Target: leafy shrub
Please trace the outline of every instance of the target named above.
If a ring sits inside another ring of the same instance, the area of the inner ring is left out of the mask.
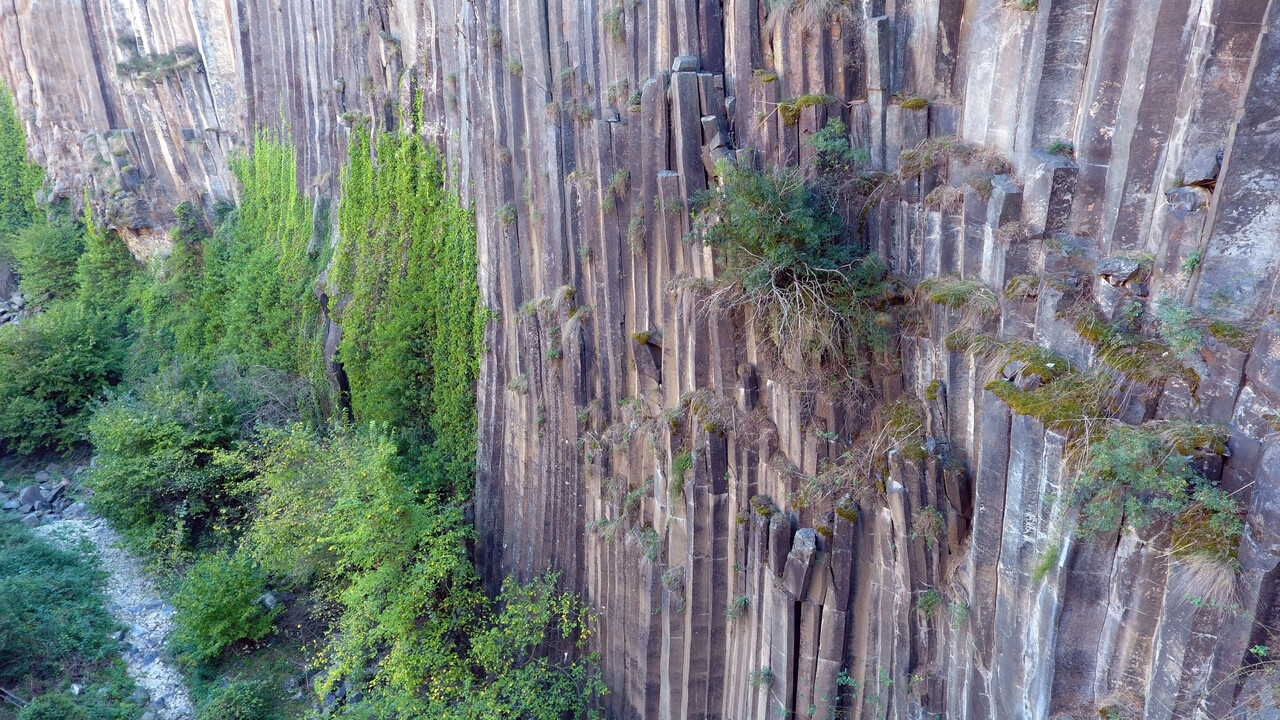
[[[258,571],[249,556],[222,551],[201,557],[184,577],[173,597],[173,604],[177,611],[173,643],[185,649],[186,658],[199,661],[215,658],[227,647],[241,640],[256,641],[270,633],[275,615],[282,610],[282,605],[270,611],[256,601],[266,590],[265,577]]]
[[[595,668],[595,654],[576,662],[557,662],[535,651],[546,642],[553,642],[584,648],[597,619],[574,594],[554,592],[558,574],[547,573],[524,585],[506,580],[496,604],[500,609],[496,616],[482,621],[479,630],[472,635],[467,662],[472,676],[482,681],[472,692],[464,685],[450,690],[460,693],[453,708],[448,701],[433,703],[438,713],[428,716],[451,718],[504,717],[543,720],[599,717],[596,712],[587,708],[606,690]]]
[[[74,296],[77,288],[76,277],[77,260],[85,248],[81,234],[73,227],[61,224],[36,223],[28,226],[14,234],[7,242],[8,253],[13,257],[15,268],[20,276],[20,289],[23,294],[38,301],[45,299]]]
[[[927,618],[933,618],[943,603],[944,599],[941,593],[937,590],[932,588],[923,592],[920,598],[917,602],[917,606],[924,614]]]
[[[277,716],[273,711],[271,694],[265,684],[257,682],[237,681],[216,689],[196,711],[196,720],[271,720]]]
[[[1185,511],[1194,503],[1200,503],[1209,515],[1208,527],[1220,534],[1238,534],[1234,503],[1214,488],[1191,464],[1192,458],[1225,452],[1225,430],[1211,426],[1171,423],[1161,426],[1136,427],[1115,423],[1090,448],[1089,460],[1074,487],[1074,496],[1082,506],[1081,534],[1086,537],[1101,532],[1114,532],[1123,520],[1137,527],[1147,525],[1159,516],[1169,516]]]
[[[298,190],[296,155],[288,140],[264,131],[254,139],[252,155],[237,158],[232,167],[241,185],[240,206],[224,216],[212,236],[200,240],[202,269],[198,301],[193,301],[188,312],[200,332],[181,353],[189,356],[198,353],[207,368],[228,357],[242,367],[260,365],[306,377],[322,377],[323,371],[318,340],[319,305],[312,290],[328,258],[321,252],[310,252],[313,235],[322,230],[313,226],[311,202]]]
[[[842,171],[850,171],[859,166],[867,165],[870,161],[869,151],[861,148],[854,149],[849,141],[847,125],[838,117],[831,117],[820,131],[814,134],[806,141],[815,151],[818,169],[823,172]]]
[[[472,532],[458,506],[441,504],[410,489],[396,469],[394,442],[377,428],[361,431],[338,429],[326,439],[297,426],[288,432],[267,432],[260,452],[247,458],[259,472],[260,508],[244,544],[265,570],[292,583],[316,587],[321,598],[335,604],[338,616],[321,658],[331,670],[319,684],[323,693],[345,678],[362,676],[365,668],[376,663],[377,671],[369,687],[368,709],[410,717],[505,717],[560,718],[565,711],[582,718],[587,697],[601,690],[589,659],[558,663],[533,651],[546,640],[570,641],[581,648],[594,621],[577,597],[554,593],[555,577],[550,575],[523,586],[507,583],[499,600],[502,611],[491,622],[482,618],[488,605],[467,556],[466,543]],[[420,693],[425,680],[432,692]],[[501,708],[522,708],[512,715]],[[470,648],[461,642],[470,633]]]
[[[87,720],[87,714],[68,697],[58,694],[46,694],[36,698],[17,714],[16,720]]]
[[[92,220],[86,191],[84,251],[77,260],[76,275],[79,302],[87,313],[107,323],[118,333],[123,334],[133,305],[132,285],[138,277],[140,266],[120,238],[114,233],[98,227]]]
[[[105,319],[91,315],[76,303],[64,301],[52,304],[45,312],[29,318],[21,324],[0,327],[0,438],[11,453],[30,454],[42,448],[68,450],[85,438],[93,403],[108,388],[122,380],[124,361],[122,343]]]
[[[322,438],[297,425],[289,431],[269,431],[254,454],[241,453],[244,462],[256,472],[260,500],[256,517],[246,539],[246,547],[267,573],[294,584],[310,585],[319,582],[332,590],[330,599],[344,608],[328,652],[344,675],[356,670],[378,654],[385,643],[394,647],[382,662],[383,672],[407,684],[440,661],[435,653],[449,647],[462,619],[453,614],[479,600],[469,589],[475,578],[466,556],[465,541],[470,535],[459,508],[423,502],[395,471],[395,445],[382,430],[336,430],[332,437]],[[420,625],[419,618],[430,611],[432,619]]]
[[[238,506],[229,484],[235,477],[235,468],[214,462],[216,453],[229,448],[238,428],[237,413],[221,392],[208,388],[191,390],[154,387],[144,395],[124,394],[112,399],[94,415],[88,429],[98,455],[98,465],[89,473],[88,484],[96,491],[91,501],[94,510],[112,522],[130,540],[155,552],[191,548],[212,520]]]

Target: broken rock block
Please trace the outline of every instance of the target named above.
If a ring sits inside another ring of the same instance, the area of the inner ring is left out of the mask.
[[[699,68],[699,61],[697,56],[689,55],[675,57],[672,69],[672,73],[685,72],[697,72]]]
[[[1137,259],[1119,256],[1113,256],[1099,261],[1095,267],[1095,274],[1101,277],[1114,287],[1122,286],[1134,277],[1140,268],[1140,264]]]

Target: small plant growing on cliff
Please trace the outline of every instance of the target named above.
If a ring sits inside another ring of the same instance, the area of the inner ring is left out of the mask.
[[[624,78],[606,86],[606,100],[609,105],[614,105],[621,101],[625,101],[629,96],[629,81]]]
[[[1062,140],[1056,140],[1047,145],[1046,152],[1050,154],[1069,158],[1073,156],[1074,150],[1072,143]]]
[[[520,395],[527,394],[529,387],[529,375],[526,373],[521,373],[511,378],[507,385],[508,390]]]
[[[956,277],[944,276],[935,278],[929,278],[920,282],[917,287],[928,301],[954,309],[967,309],[985,317],[999,313],[999,302],[994,293],[978,280],[962,280]]]
[[[1034,299],[1038,297],[1041,279],[1034,275],[1024,274],[1012,277],[1006,284],[1002,294],[1005,299],[1015,301]]]
[[[967,624],[971,613],[970,603],[964,602],[952,604],[949,609],[951,614],[951,627],[955,630],[960,630]]]
[[[513,55],[508,57],[507,64],[508,70],[513,76],[518,78],[523,76],[523,65],[521,60],[517,56]]]
[[[1124,520],[1136,527],[1148,525],[1158,517],[1182,513],[1197,503],[1206,508],[1205,524],[1208,531],[1229,535],[1236,532],[1234,503],[1217,491],[1190,463],[1191,459],[1219,455],[1226,451],[1227,433],[1225,427],[1184,422],[1168,422],[1138,427],[1115,423],[1089,446],[1089,458],[1073,489],[1074,499],[1082,505],[1081,535],[1087,537],[1102,532],[1114,532]]]
[[[644,224],[645,217],[642,207],[636,207],[629,222],[627,232],[627,240],[630,251],[634,254],[642,253],[645,247]]]
[[[1190,274],[1196,271],[1201,266],[1204,250],[1198,248],[1187,256],[1181,264],[1180,269],[1183,274]]]
[[[922,97],[911,97],[901,101],[901,108],[907,110],[923,110],[929,106],[928,100]]]
[[[801,111],[806,108],[820,106],[835,103],[838,99],[830,95],[809,94],[778,102],[777,111],[785,125],[789,127],[797,124]]]
[[[871,300],[883,296],[884,265],[875,257],[856,258],[838,241],[841,220],[806,185],[799,170],[779,168],[763,173],[722,162],[718,169],[720,184],[694,197],[694,223],[689,237],[719,249],[717,278],[708,285],[696,286],[707,291],[703,307],[728,310],[743,309],[758,333],[773,343],[783,356],[841,357],[876,338],[869,320]]]
[[[661,585],[673,594],[682,594],[684,589],[686,578],[686,568],[683,564],[669,567],[663,573],[660,578]]]
[[[1193,311],[1187,306],[1166,298],[1157,301],[1156,316],[1160,336],[1173,352],[1180,358],[1186,360],[1194,359],[1198,350],[1204,346],[1204,338],[1200,330],[1193,325],[1195,318]]]
[[[517,218],[518,211],[516,204],[509,202],[501,206],[496,213],[496,218],[505,226],[510,226]]]
[[[685,451],[676,455],[672,462],[671,475],[669,482],[669,492],[670,496],[673,501],[683,496],[685,482],[686,472],[692,468],[692,453],[689,451]]]
[[[749,683],[752,687],[768,689],[774,684],[774,674],[770,667],[764,666],[750,672]]]
[[[626,39],[625,22],[625,8],[621,1],[614,5],[602,14],[602,19],[607,35],[614,41],[620,43],[625,43]]]
[[[650,562],[655,562],[660,558],[662,547],[662,539],[658,532],[649,524],[639,531],[632,530],[640,545],[643,556]]]
[[[620,168],[612,174],[609,182],[602,205],[602,209],[606,212],[613,212],[616,206],[616,201],[622,199],[626,194],[630,188],[630,171],[625,168]]]
[[[917,603],[917,608],[928,618],[933,618],[943,603],[943,596],[938,590],[930,588],[922,593]]]
[[[1038,583],[1048,575],[1057,565],[1059,561],[1061,552],[1061,544],[1055,544],[1047,548],[1042,556],[1033,570],[1031,577],[1032,583]]]
[[[940,537],[945,533],[946,529],[945,519],[941,512],[931,506],[924,506],[918,510],[912,524],[911,539],[923,538],[927,546],[932,548]]]
[[[724,615],[727,622],[733,622],[744,616],[748,609],[750,600],[749,596],[743,595],[738,595],[725,606]]]

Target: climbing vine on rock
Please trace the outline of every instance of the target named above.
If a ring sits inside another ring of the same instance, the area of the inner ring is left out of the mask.
[[[385,423],[398,429],[401,448],[415,465],[425,488],[470,492],[476,448],[475,387],[485,314],[479,303],[474,216],[447,187],[438,155],[415,134],[384,133],[374,142],[361,130],[352,143],[351,160],[343,176],[344,199],[337,215],[342,239],[335,262],[337,286],[350,296],[335,312],[344,330],[340,356],[351,382],[352,406],[357,418]]]

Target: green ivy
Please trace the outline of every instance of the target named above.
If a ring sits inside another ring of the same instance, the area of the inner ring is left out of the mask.
[[[474,215],[448,190],[437,153],[414,134],[382,134],[372,149],[367,134],[361,129],[352,143],[350,163],[343,175],[343,201],[337,214],[341,239],[335,262],[337,284],[351,299],[336,313],[344,332],[339,354],[350,381],[355,418],[386,424],[398,430],[400,445],[417,467],[424,488],[469,493],[473,482],[476,447],[475,387],[486,314],[479,303]]]
[[[205,329],[206,358],[235,357],[242,366],[263,365],[305,376],[318,374],[318,303],[312,289],[327,261],[325,253],[309,251],[313,235],[311,202],[298,191],[296,154],[287,137],[261,130],[256,137],[253,152],[234,161],[233,168],[241,185],[241,204],[221,224],[204,251],[204,294],[200,304],[209,316]]]

